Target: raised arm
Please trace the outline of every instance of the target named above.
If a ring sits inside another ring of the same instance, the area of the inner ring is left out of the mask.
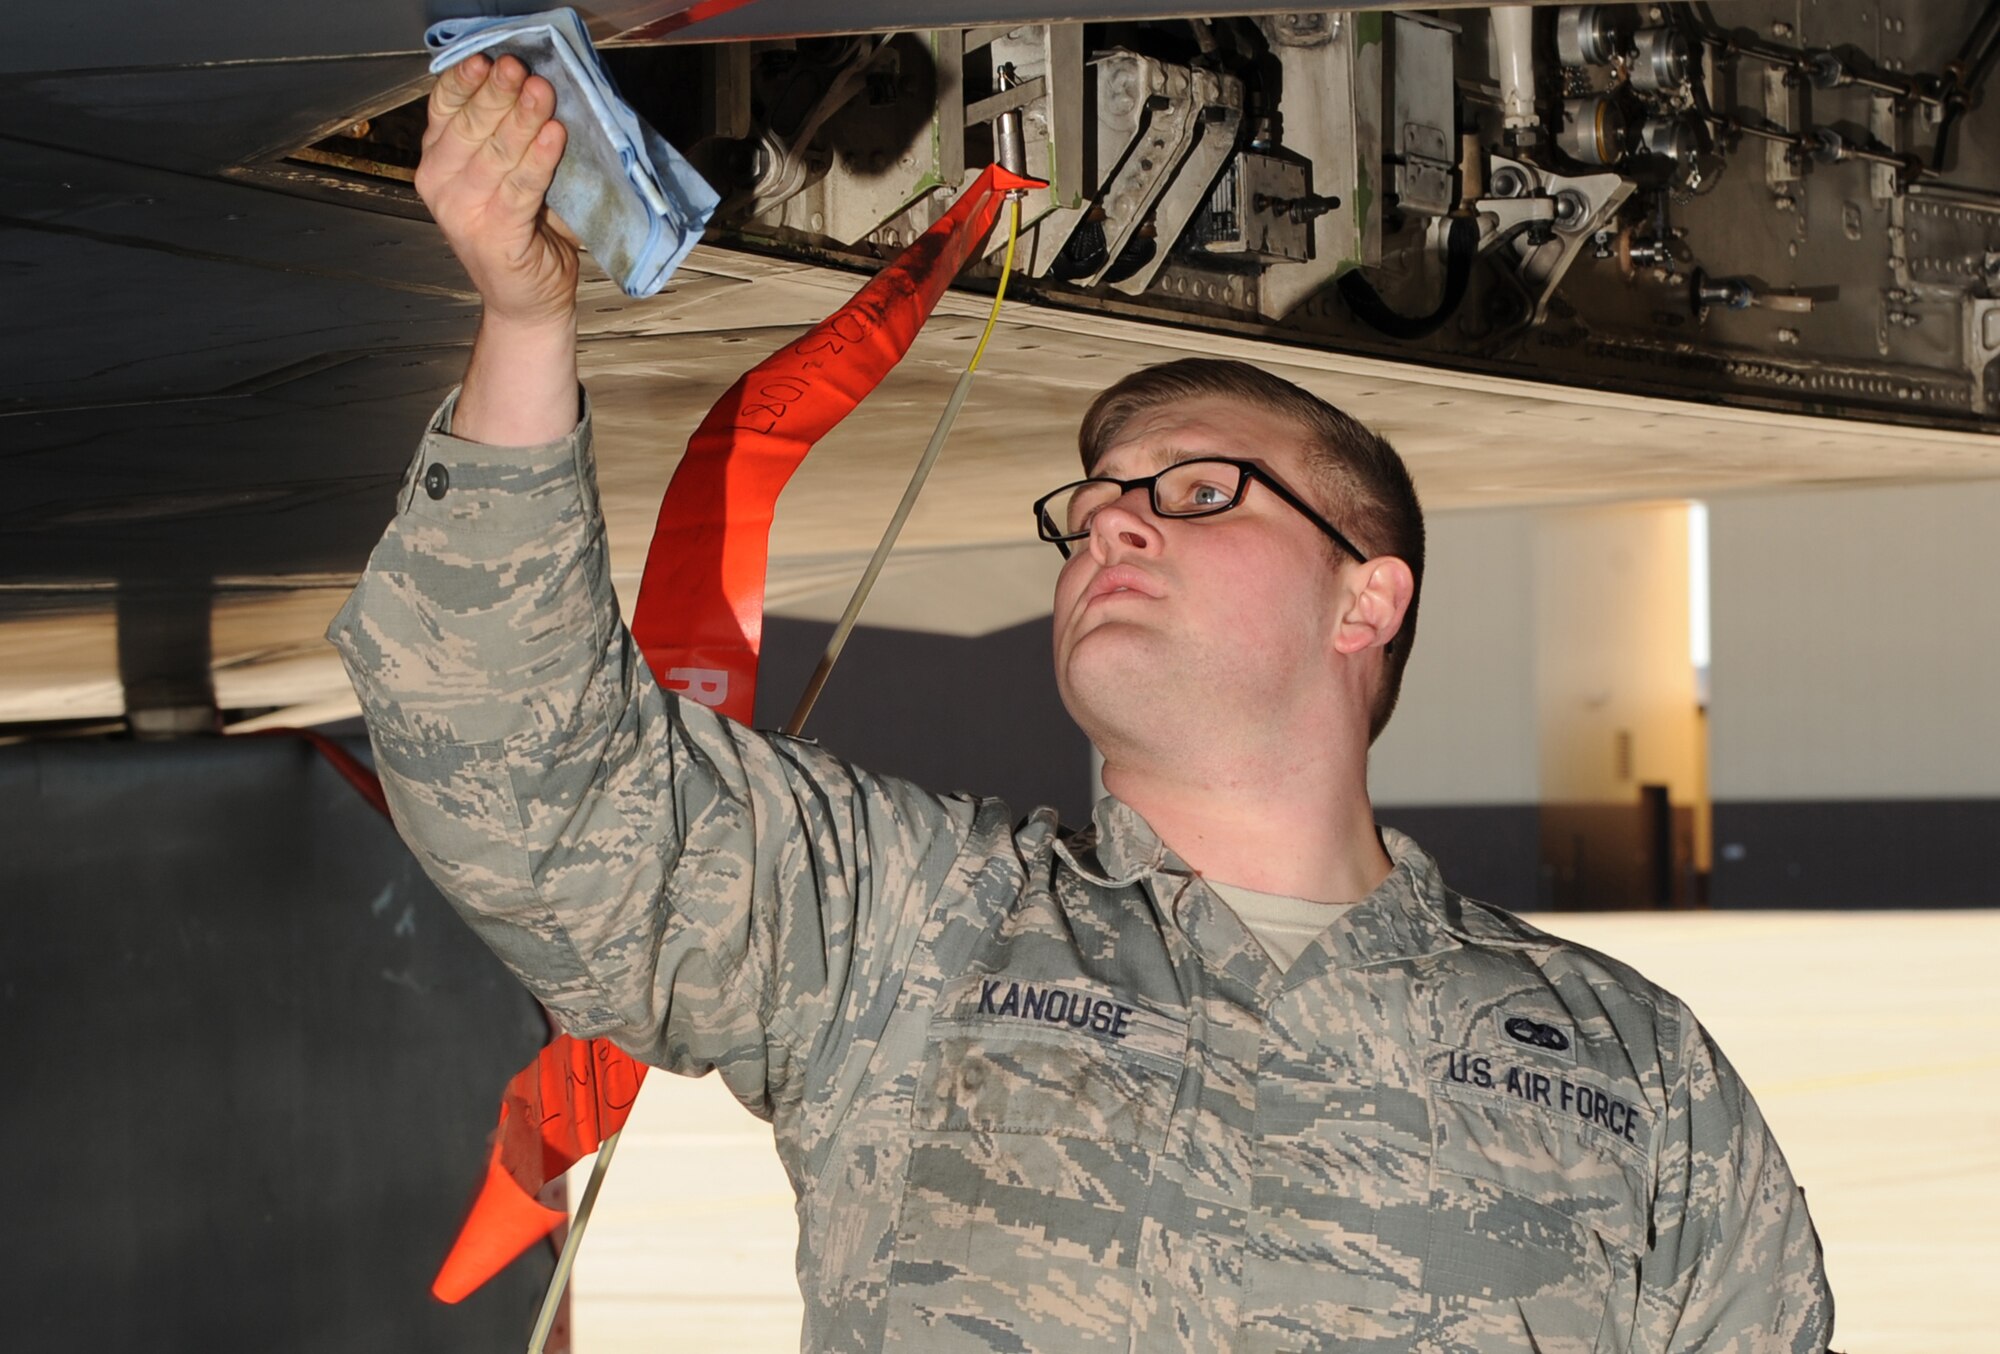
[[[577,239],[544,202],[566,140],[551,86],[512,57],[473,56],[446,71],[433,89],[415,186],[483,300],[480,325],[452,427],[459,438],[495,445],[528,445],[555,441],[570,432],[579,419],[575,315],[579,260]]]
[[[435,884],[572,1033],[609,1036],[645,1060],[689,1073],[717,1067],[742,1101],[767,1114],[801,1102],[810,1067],[833,1069],[868,1029],[847,1017],[893,986],[972,826],[974,808],[855,770],[807,743],[760,735],[659,689],[619,615],[575,365],[576,243],[541,202],[563,142],[548,86],[505,58],[495,67],[465,62],[434,93],[419,186],[486,303],[466,385],[439,410],[412,463],[387,532],[330,631],[361,701],[395,823]]]

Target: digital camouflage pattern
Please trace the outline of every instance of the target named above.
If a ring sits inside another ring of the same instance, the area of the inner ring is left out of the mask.
[[[617,617],[584,424],[563,444],[507,451],[450,439],[448,402],[414,463],[398,515],[331,631],[361,695],[396,821],[435,881],[527,986],[579,1036],[608,1035],[648,1062],[690,1075],[716,1069],[743,1104],[769,1121],[798,1199],[805,1349],[820,1351],[1341,1351],[1345,1354],[1564,1354],[1624,1350],[1809,1354],[1826,1349],[1832,1312],[1806,1207],[1751,1097],[1683,1005],[1622,965],[1450,892],[1413,842],[1385,832],[1395,871],[1281,973],[1231,912],[1124,804],[1105,800],[1089,830],[1066,836],[1046,809],[1015,825],[997,801],[942,797],[858,770],[805,741],[754,733],[660,692]],[[449,474],[441,497],[423,487],[431,465]]]

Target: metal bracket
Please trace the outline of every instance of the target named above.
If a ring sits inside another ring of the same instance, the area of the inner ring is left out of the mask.
[[[1342,207],[1317,216],[1310,225],[1311,257],[1307,262],[1271,264],[1260,276],[1257,297],[1258,312],[1273,321],[1289,313],[1349,268],[1379,263],[1381,248],[1381,199],[1383,195],[1383,15],[1378,12],[1283,15],[1259,20],[1279,60],[1284,102],[1285,150],[1310,162],[1314,192],[1341,198]]]
[[[1087,288],[1101,281],[1139,230],[1155,201],[1161,196],[1194,145],[1199,108],[1193,90],[1195,73],[1130,52],[1114,51],[1099,60],[1098,138],[1101,159],[1106,148],[1124,145],[1123,153],[1099,200],[1105,239],[1104,264],[1076,282]]]
[[[1482,252],[1506,240],[1515,255],[1515,267],[1534,304],[1530,323],[1543,323],[1553,293],[1594,233],[1603,228],[1635,187],[1616,173],[1569,177],[1550,174],[1530,164],[1495,155],[1488,178],[1497,187],[1513,184],[1519,187],[1505,196],[1483,198],[1475,206],[1480,216]],[[1520,228],[1533,225],[1546,226],[1545,231]]]
[[[1877,145],[1892,153],[1901,152],[1900,131],[1895,101],[1887,96],[1878,94],[1871,97],[1868,126],[1870,135]],[[1872,161],[1868,170],[1871,198],[1879,206],[1900,195],[1902,187],[1896,166]]]
[[[1036,76],[964,107],[964,122],[968,125],[990,122],[1007,112],[1023,109],[1036,100],[1043,97],[1047,86],[1043,77]]]
[[[1782,128],[1796,127],[1799,123],[1795,79],[1791,72],[1776,65],[1765,67],[1763,75],[1764,112],[1769,125]],[[1774,193],[1785,195],[1802,177],[1802,167],[1792,146],[1778,141],[1768,141],[1765,145],[1765,174],[1767,183]]]
[[[1192,74],[1195,144],[1152,209],[1156,248],[1151,259],[1129,278],[1112,284],[1114,289],[1134,296],[1144,292],[1165,264],[1169,252],[1203,202],[1235,147],[1243,116],[1243,90],[1240,80],[1196,69]]]
[[[965,52],[986,48],[992,70],[1011,64],[1020,76],[1020,84],[987,97],[963,110],[966,122],[984,121],[1016,108],[1022,110],[1027,174],[1048,181],[1048,189],[1030,193],[1024,200],[1024,229],[1036,232],[1024,255],[1028,272],[1042,273],[1087,208],[1086,141],[1091,126],[1086,106],[1088,89],[1083,58],[1083,27],[1080,22],[971,30],[965,34]],[[1006,232],[996,230],[987,242],[988,255],[1004,248]]]
[[[945,184],[956,185],[963,180],[965,172],[965,130],[967,123],[959,82],[962,77],[967,33],[956,28],[932,31],[932,48],[940,79],[935,117],[936,175]]]
[[[1396,14],[1385,24],[1384,33],[1391,42],[1393,81],[1390,92],[1391,110],[1386,131],[1392,142],[1394,190],[1404,211],[1443,216],[1451,210],[1458,148],[1454,134],[1453,91],[1454,33],[1420,18]]]
[[[1246,149],[1229,162],[1211,192],[1209,208],[1220,217],[1212,238],[1201,241],[1201,248],[1208,253],[1259,263],[1302,263],[1309,260],[1312,220],[1294,208],[1312,198],[1307,168],[1303,162]]]
[[[1344,14],[1339,11],[1304,11],[1280,13],[1259,19],[1259,26],[1272,44],[1279,47],[1306,48],[1320,47],[1338,39],[1342,30]]]
[[[1473,205],[1479,218],[1480,248],[1482,252],[1528,226],[1553,223],[1555,216],[1555,204],[1552,198],[1534,196],[1515,198],[1482,198]]]

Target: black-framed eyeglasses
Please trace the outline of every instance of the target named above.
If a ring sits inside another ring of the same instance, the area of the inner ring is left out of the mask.
[[[1069,542],[1088,536],[1095,514],[1135,488],[1146,487],[1153,513],[1164,518],[1196,518],[1217,515],[1239,506],[1251,481],[1259,482],[1324,532],[1338,547],[1360,563],[1367,557],[1343,534],[1290,489],[1255,463],[1239,459],[1215,457],[1183,460],[1150,476],[1125,480],[1096,476],[1068,483],[1037,500],[1033,507],[1040,539],[1054,543],[1065,558],[1070,556]]]

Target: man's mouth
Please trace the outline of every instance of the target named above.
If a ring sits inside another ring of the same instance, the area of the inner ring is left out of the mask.
[[[1156,582],[1139,570],[1124,566],[1114,566],[1103,571],[1094,579],[1087,590],[1085,599],[1086,605],[1106,597],[1121,595],[1134,595],[1156,600],[1161,594]]]

